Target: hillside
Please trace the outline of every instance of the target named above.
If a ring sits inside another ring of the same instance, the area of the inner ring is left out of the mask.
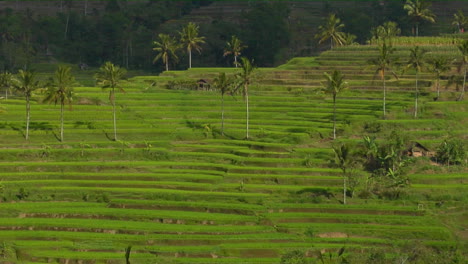
[[[118,141],[112,141],[112,114],[107,92],[91,84],[94,70],[74,71],[82,85],[75,87],[76,94],[72,109],[65,112],[65,142],[58,142],[59,106],[40,103],[42,94],[35,93],[31,113],[31,132],[29,142],[24,139],[24,98],[17,95],[1,99],[0,145],[0,255],[4,263],[125,263],[134,263],[280,263],[282,257],[297,253],[312,262],[322,254],[331,253],[332,262],[347,258],[352,264],[378,260],[385,264],[410,259],[410,263],[451,263],[466,260],[467,244],[466,204],[467,200],[467,163],[446,166],[426,157],[404,157],[406,184],[396,186],[383,184],[388,178],[375,179],[363,168],[356,168],[348,182],[347,203],[343,204],[343,173],[334,163],[333,147],[342,142],[360,149],[364,136],[375,137],[378,144],[384,144],[395,135],[410,142],[417,142],[432,152],[446,139],[457,138],[467,145],[467,102],[455,100],[459,93],[454,85],[443,88],[440,100],[435,101],[433,76],[424,72],[420,77],[420,115],[414,120],[414,71],[399,73],[399,79],[387,77],[387,119],[382,119],[382,89],[367,61],[377,55],[377,46],[336,47],[315,57],[295,58],[277,68],[260,68],[256,70],[255,81],[250,87],[250,139],[245,139],[245,105],[241,96],[225,96],[225,136],[220,134],[220,95],[217,91],[192,89],[195,82],[202,78],[210,84],[219,72],[236,73],[236,68],[195,68],[185,71],[170,71],[157,76],[133,76],[123,84],[125,92],[116,94]],[[336,68],[342,71],[350,87],[337,98],[338,140],[331,140],[333,106],[331,97],[317,91],[323,84],[323,73]],[[425,46],[432,54],[452,58],[459,55],[454,45],[434,46],[428,42]],[[396,53],[402,62],[408,60],[409,46],[398,46]],[[45,80],[54,69],[52,65],[36,65]],[[448,75],[457,73],[454,66]]]

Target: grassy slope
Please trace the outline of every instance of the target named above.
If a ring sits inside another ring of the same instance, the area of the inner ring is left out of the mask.
[[[351,198],[346,206],[340,204],[341,177],[338,169],[328,168],[331,157],[331,99],[314,91],[320,86],[322,73],[335,67],[343,69],[352,87],[338,98],[339,138],[349,141],[359,141],[363,133],[363,123],[379,122],[383,131],[397,128],[408,131],[413,138],[433,148],[449,135],[456,135],[466,140],[466,101],[454,102],[456,94],[453,87],[443,91],[442,101],[432,102],[431,86],[423,87],[421,117],[412,120],[412,74],[408,73],[399,80],[389,81],[389,120],[381,121],[381,88],[364,65],[367,58],[372,56],[374,47],[349,47],[323,53],[319,58],[296,58],[278,68],[258,69],[258,83],[251,87],[251,140],[244,141],[244,105],[240,97],[226,97],[226,137],[219,136],[219,95],[213,91],[166,90],[163,86],[170,80],[212,79],[220,71],[234,73],[233,69],[196,68],[186,71],[165,73],[160,76],[135,76],[125,84],[126,94],[117,94],[119,143],[107,139],[112,130],[111,115],[106,93],[92,84],[92,72],[75,72],[83,86],[76,87],[77,99],[72,111],[65,112],[65,143],[57,142],[58,107],[35,102],[32,107],[33,129],[30,142],[25,142],[20,132],[24,119],[24,105],[20,97],[0,101],[4,109],[0,126],[0,178],[4,200],[0,204],[0,239],[12,259],[16,256],[38,263],[61,263],[67,260],[94,260],[98,263],[124,263],[124,247],[133,245],[131,259],[138,263],[275,263],[286,250],[301,249],[313,255],[320,250],[334,251],[346,244],[351,256],[355,252],[371,252],[375,247],[388,251],[402,250],[407,243],[420,243],[448,250],[451,246],[466,247],[466,167],[446,167],[435,165],[422,157],[410,173],[411,185],[402,199],[393,201],[386,200]],[[311,196],[306,190],[330,191],[334,196]],[[53,69],[38,64],[46,77]],[[422,76],[428,86],[432,78],[427,74]]]

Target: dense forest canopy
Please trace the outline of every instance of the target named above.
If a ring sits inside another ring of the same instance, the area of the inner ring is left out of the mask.
[[[176,37],[181,30],[193,18],[200,28],[199,35],[205,37],[205,42],[201,46],[201,54],[194,54],[194,66],[232,66],[232,60],[222,55],[226,44],[235,35],[245,44],[246,48],[243,54],[253,59],[258,66],[271,66],[279,64],[292,57],[313,55],[324,49],[325,45],[318,45],[314,37],[315,32],[328,14],[335,13],[344,24],[344,31],[354,36],[357,43],[366,43],[372,36],[372,29],[388,21],[396,22],[403,35],[412,35],[412,22],[403,7],[406,1],[317,1],[305,3],[311,6],[310,10],[299,6],[305,2],[267,1],[253,1],[227,2],[231,9],[225,14],[209,14],[190,17],[192,11],[214,4],[222,5],[213,1],[135,1],[114,0],[110,1],[46,1],[50,7],[47,12],[34,7],[34,1],[0,1],[0,30],[1,34],[0,51],[0,69],[14,71],[21,68],[26,70],[33,61],[62,61],[70,63],[82,63],[92,66],[98,66],[108,60],[130,69],[141,69],[153,71],[162,71],[165,67],[160,63],[153,63],[153,59],[156,55],[152,48],[152,44],[161,32]],[[422,21],[420,27],[421,35],[435,35],[436,30],[432,30],[430,23]],[[180,60],[175,69],[188,69],[187,53],[180,49]]]

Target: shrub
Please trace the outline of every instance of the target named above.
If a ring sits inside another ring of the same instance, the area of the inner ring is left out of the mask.
[[[454,164],[461,164],[464,160],[466,155],[463,142],[459,139],[455,138],[451,138],[453,139],[446,140],[438,146],[436,156],[437,161],[442,163],[446,163],[447,165]]]
[[[280,263],[283,264],[306,264],[308,263],[306,257],[305,258],[305,253],[299,250],[295,250],[287,252],[286,253],[282,255]]]

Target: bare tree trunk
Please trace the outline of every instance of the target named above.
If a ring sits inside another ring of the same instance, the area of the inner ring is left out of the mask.
[[[221,131],[221,135],[224,136],[224,94],[222,94],[222,118]]]
[[[114,141],[117,141],[117,135],[116,120],[116,116],[115,99],[115,88],[112,88],[111,95],[112,100],[113,116],[114,135]]]
[[[30,98],[27,94],[26,97],[26,132],[25,139],[28,140],[29,138],[29,131],[30,115]]]
[[[60,141],[63,142],[64,140],[64,102],[61,102],[61,115],[60,119],[61,123],[60,134]]]
[[[386,117],[386,94],[385,77],[385,72],[383,75],[383,119],[387,118]]]
[[[248,86],[246,83],[244,88],[245,90],[246,109],[246,139],[250,138],[249,137],[249,105],[248,90]]]
[[[191,68],[192,62],[192,58],[191,49],[190,48],[188,49],[189,55],[189,70]]]
[[[336,139],[336,97],[334,94],[333,99],[333,139]]]
[[[87,13],[88,1],[86,0],[84,2],[84,16],[87,16]]]
[[[68,28],[69,24],[70,12],[68,12],[67,17],[65,30],[64,35],[64,39],[68,38],[67,37]]]
[[[457,99],[458,101],[463,100],[464,96],[466,82],[467,68],[465,64],[464,80],[463,78],[463,80],[462,91],[458,99]]]
[[[346,204],[346,172],[347,171],[343,170],[343,204]]]
[[[415,105],[414,114],[414,118],[417,118],[418,106],[418,93],[419,95],[418,90],[418,73],[419,73],[417,70],[416,75],[416,83],[415,100]]]

